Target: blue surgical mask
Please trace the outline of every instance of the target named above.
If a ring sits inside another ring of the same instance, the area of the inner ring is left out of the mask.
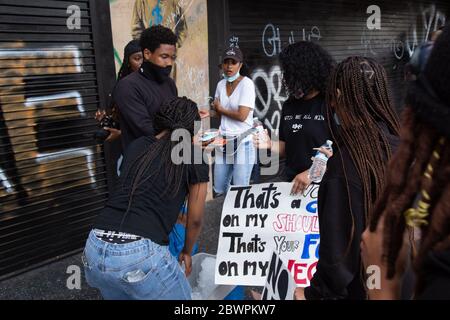
[[[222,74],[223,76],[227,81],[228,82],[232,82],[239,78],[240,77],[240,73],[239,71],[233,76],[229,77],[224,73]]]

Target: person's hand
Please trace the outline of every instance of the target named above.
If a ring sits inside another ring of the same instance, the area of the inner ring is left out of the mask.
[[[179,260],[180,266],[184,261],[185,269],[185,275],[187,278],[190,274],[192,270],[192,260],[191,255],[182,251],[179,256]]]
[[[294,300],[306,300],[304,292],[305,288],[301,287],[297,287],[294,292]]]
[[[314,148],[312,149],[320,152],[324,154],[328,158],[332,157],[333,153],[333,151],[324,147],[320,147],[318,148]]]
[[[269,135],[267,129],[264,129],[263,133],[254,133],[253,136],[253,143],[256,148],[261,149],[271,149],[272,147],[272,143]]]
[[[106,115],[106,111],[102,110],[97,110],[95,114],[95,121],[96,119],[99,123]]]
[[[200,118],[203,119],[209,117],[210,117],[210,113],[209,110],[201,109],[199,109]]]
[[[369,266],[374,266],[379,267],[380,273],[380,288],[368,288],[369,298],[373,300],[399,299],[402,279],[404,272],[405,272],[409,248],[408,230],[405,231],[402,248],[399,253],[396,264],[396,271],[395,276],[391,279],[387,280],[387,263],[383,256],[384,219],[383,215],[378,223],[376,230],[372,232],[367,228],[362,235],[361,242],[361,256],[366,272]]]
[[[299,193],[303,193],[304,190],[309,186],[311,182],[309,178],[308,171],[310,170],[307,170],[297,175],[296,176],[293,180],[293,186],[291,190],[291,195],[296,195]]]
[[[206,141],[202,141],[201,144],[203,148],[204,148],[208,147],[211,143],[215,141],[216,138],[214,138]]]
[[[119,138],[121,135],[121,130],[113,128],[105,127],[102,129],[109,131],[110,133],[106,139],[104,140],[110,142],[115,140]]]
[[[212,108],[219,114],[220,114],[223,107],[222,107],[218,98],[216,98],[212,104]]]
[[[215,137],[214,137],[211,139],[205,141],[201,139],[202,137],[202,131],[200,131],[194,136],[193,141],[193,143],[198,146],[199,146],[203,149],[205,149],[217,138]]]

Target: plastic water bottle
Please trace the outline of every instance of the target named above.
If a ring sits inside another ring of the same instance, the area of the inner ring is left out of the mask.
[[[261,140],[265,140],[266,138],[266,134],[265,134],[263,125],[261,121],[256,117],[254,118],[253,119],[253,126],[256,130],[259,138]]]
[[[311,182],[320,183],[326,170],[327,160],[328,162],[328,157],[323,153],[319,151],[317,151],[313,161],[313,163],[309,171],[309,178]],[[327,140],[325,144],[320,147],[322,147],[332,151],[332,142],[331,140]]]

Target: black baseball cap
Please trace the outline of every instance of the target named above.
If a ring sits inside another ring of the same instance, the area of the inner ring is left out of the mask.
[[[235,46],[227,48],[224,52],[224,56],[223,61],[224,61],[227,59],[231,59],[237,62],[243,62],[243,55],[241,51],[238,47],[233,47]]]

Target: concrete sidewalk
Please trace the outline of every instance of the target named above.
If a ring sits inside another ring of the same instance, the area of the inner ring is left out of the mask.
[[[102,298],[96,289],[90,288],[84,280],[84,274],[82,277],[81,289],[69,289],[67,286],[67,281],[74,271],[67,273],[69,266],[78,266],[83,274],[83,265],[81,259],[81,253],[60,260],[0,282],[0,300],[96,300]],[[206,203],[204,225],[199,240],[199,250],[207,253],[216,254],[219,234],[221,212],[224,198],[220,197]]]

